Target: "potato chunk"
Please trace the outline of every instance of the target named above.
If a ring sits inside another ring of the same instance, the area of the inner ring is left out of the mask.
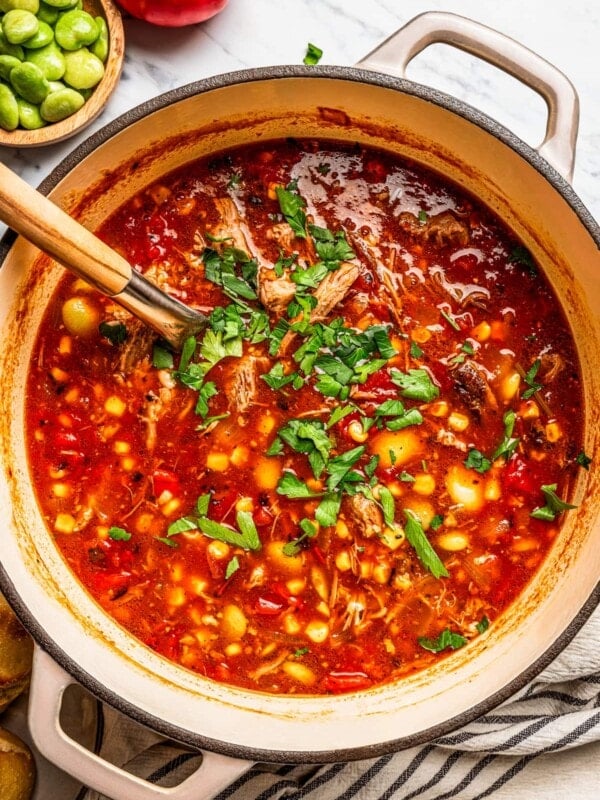
[[[387,469],[393,466],[401,466],[422,455],[424,444],[422,438],[411,428],[398,431],[383,431],[373,437],[370,446],[371,453],[379,456],[379,463],[382,468]]]

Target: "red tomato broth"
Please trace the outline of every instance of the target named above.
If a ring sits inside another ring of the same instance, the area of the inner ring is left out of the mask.
[[[209,678],[265,692],[326,694],[361,690],[421,670],[484,632],[532,579],[558,532],[562,509],[539,519],[530,514],[549,505],[541,487],[557,485],[555,497],[566,498],[580,452],[582,395],[574,346],[557,300],[525,250],[495,216],[451,183],[391,154],[333,143],[287,141],[242,148],[184,167],[126,202],[101,228],[100,236],[171,294],[207,313],[233,304],[232,296],[206,277],[211,252],[220,270],[233,245],[258,261],[258,278],[238,260],[232,272],[260,296],[240,300],[247,332],[255,311],[271,330],[249,341],[213,322],[210,341],[198,346],[190,362],[209,364],[198,383],[215,385],[199,414],[199,390],[182,384],[174,366],[152,366],[152,340],[136,320],[81,282],[65,275],[41,326],[28,380],[27,431],[31,473],[42,513],[70,567],[103,608],[134,635],[162,655]],[[321,262],[314,228],[299,237],[287,224],[277,186],[305,202],[308,221],[328,230],[344,255],[302,292],[289,276]],[[337,318],[355,346],[376,330],[384,331],[386,357],[377,349],[351,367],[352,352],[322,341],[317,356],[332,374],[320,387],[324,369],[303,361],[312,335],[333,336]],[[307,299],[305,321],[331,297],[335,301],[321,322],[302,322],[302,311],[271,297],[265,287],[290,291]],[[119,344],[98,331],[97,321],[124,324],[128,338]],[[433,566],[405,536],[416,524],[418,540],[433,549]],[[73,319],[63,309],[73,297],[80,298],[90,319]],[[234,541],[209,537],[199,519],[223,525]],[[282,319],[296,328],[278,349],[272,335]],[[278,377],[297,377],[274,389],[262,377],[279,363]],[[287,497],[281,491],[284,478],[302,486],[303,497]],[[405,379],[417,370],[421,385],[416,397],[407,396]],[[254,526],[254,546],[239,538],[244,520]],[[209,359],[229,340],[234,350],[214,362]],[[354,449],[357,454],[344,473],[338,461]],[[334,379],[374,363],[345,383]],[[334,282],[345,273],[355,280],[340,289]],[[338,420],[330,414],[347,405],[349,413]],[[403,403],[385,416],[385,402]],[[309,299],[324,286],[323,300]],[[187,519],[179,533],[169,526]]]

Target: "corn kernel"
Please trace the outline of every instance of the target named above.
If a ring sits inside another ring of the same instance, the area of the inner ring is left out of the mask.
[[[170,605],[176,607],[180,607],[184,605],[186,601],[186,596],[184,588],[180,586],[171,587],[167,590],[166,595],[166,602]]]
[[[235,505],[236,511],[240,511],[253,512],[254,508],[254,500],[250,497],[246,496],[238,499]]]
[[[226,646],[224,652],[228,657],[232,657],[240,655],[243,651],[242,645],[238,642],[232,642]]]
[[[383,585],[387,584],[390,578],[391,574],[391,566],[386,562],[379,562],[373,567],[372,576],[374,581],[379,584]]]
[[[168,517],[172,515],[178,511],[181,505],[181,502],[179,498],[173,498],[164,503],[161,507],[161,511],[164,516]]]
[[[335,527],[336,535],[342,539],[346,539],[350,538],[350,532],[348,526],[345,521],[338,517]]]
[[[344,572],[349,571],[352,567],[352,563],[349,552],[346,550],[340,550],[336,556],[335,561],[336,566],[339,571]]]
[[[393,580],[393,586],[394,588],[402,591],[406,591],[410,589],[412,585],[412,581],[408,573],[396,573]]]
[[[221,630],[224,636],[228,639],[234,641],[242,639],[247,631],[248,623],[247,617],[239,606],[230,603],[225,606],[223,610],[223,615],[221,621]]]
[[[153,515],[149,513],[141,513],[137,518],[135,522],[135,528],[137,532],[141,533],[145,533],[150,531],[152,527],[153,519]]]
[[[58,367],[54,367],[50,369],[50,374],[54,380],[58,383],[64,383],[68,381],[69,377],[69,373],[62,369]]]
[[[113,449],[115,453],[122,455],[129,453],[131,449],[131,447],[129,443],[125,441],[120,440],[116,440],[113,444]]]
[[[300,595],[304,590],[306,586],[306,582],[304,578],[294,578],[286,581],[286,587],[290,594],[294,596]]]
[[[315,608],[315,610],[328,619],[330,616],[330,609],[328,603],[324,601],[320,601]]]
[[[136,466],[136,459],[130,456],[126,456],[121,459],[121,466],[124,471],[130,472],[134,470]]]
[[[62,512],[57,514],[54,525],[55,530],[59,533],[66,534],[71,534],[75,530],[76,524],[75,518],[70,514]]]
[[[545,430],[547,441],[551,443],[554,443],[558,441],[562,438],[562,432],[559,425],[556,421],[552,421],[545,426]]]
[[[486,321],[482,321],[471,330],[471,337],[475,339],[478,342],[482,343],[486,341],[490,338],[491,332],[491,328],[490,324]]]
[[[169,576],[171,581],[175,583],[179,583],[182,579],[184,572],[182,563],[175,563],[170,566],[169,572]]]
[[[258,458],[253,469],[254,478],[259,489],[268,490],[266,491],[275,489],[281,476],[281,464],[278,458]]]
[[[380,541],[391,550],[393,551],[402,545],[405,539],[405,534],[402,527],[398,525],[394,525],[393,527],[385,527],[380,537]]]
[[[100,540],[107,540],[109,537],[109,527],[102,525],[96,526],[96,534]]]
[[[528,400],[521,402],[519,409],[518,416],[524,419],[534,419],[539,418],[540,414],[539,406],[535,400],[530,398]]]
[[[291,614],[287,614],[284,619],[284,629],[287,634],[293,636],[298,634],[301,630],[301,626],[299,622],[295,616]]]
[[[484,492],[484,498],[488,501],[496,501],[500,499],[502,492],[501,484],[498,479],[492,477],[487,480],[485,485]]]
[[[69,355],[72,351],[72,337],[65,335],[63,335],[59,342],[58,350],[61,355]]]
[[[212,558],[218,560],[223,560],[229,557],[231,552],[231,548],[229,544],[216,539],[209,542],[207,546],[207,553]]]
[[[430,404],[427,409],[429,414],[436,417],[444,417],[448,415],[449,411],[449,406],[447,401],[441,400]]]
[[[323,643],[329,636],[329,626],[326,622],[319,620],[313,620],[306,625],[305,630],[305,635],[315,643]]]
[[[126,403],[119,396],[111,395],[105,400],[104,407],[105,411],[112,416],[121,417],[125,413],[126,407]]]
[[[190,576],[186,582],[187,586],[191,592],[199,596],[203,594],[208,587],[208,583],[205,579],[195,576]]]
[[[420,326],[414,329],[411,334],[411,339],[418,344],[422,344],[427,342],[431,337],[432,333],[428,328]]]
[[[426,473],[418,473],[414,476],[414,480],[411,486],[411,488],[415,493],[426,496],[430,495],[434,492],[436,484],[434,477],[430,473]]]
[[[70,404],[74,404],[78,402],[80,398],[81,393],[78,387],[71,387],[64,395],[64,399],[66,403]]]
[[[448,426],[453,430],[459,432],[466,430],[469,425],[469,418],[467,415],[457,412],[451,412],[448,418]]]
[[[512,548],[514,552],[527,552],[539,549],[539,542],[533,537],[518,537],[513,541]]]
[[[72,495],[72,488],[69,484],[61,482],[57,482],[52,485],[52,492],[55,497],[60,498],[66,498]]]
[[[233,450],[230,456],[230,461],[234,466],[239,468],[244,466],[248,463],[250,456],[250,451],[248,447],[244,445],[237,445]]]
[[[368,561],[360,561],[360,577],[363,579],[370,579],[372,575],[373,570],[373,566],[372,562]]]
[[[211,451],[206,458],[206,467],[210,470],[218,472],[223,472],[227,470],[229,466],[229,458],[226,453]]]
[[[276,422],[275,418],[271,414],[267,413],[260,417],[258,422],[257,427],[258,432],[264,436],[268,436],[273,430],[275,428]]]

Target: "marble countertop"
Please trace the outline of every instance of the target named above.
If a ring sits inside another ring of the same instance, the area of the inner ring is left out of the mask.
[[[600,220],[600,72],[597,63],[597,49],[600,38],[600,6],[591,0],[568,4],[549,3],[545,0],[506,0],[502,3],[461,0],[449,2],[411,0],[231,0],[223,12],[204,24],[181,29],[158,29],[131,18],[125,20],[126,56],[121,82],[102,114],[87,130],[65,142],[50,147],[16,150],[0,147],[0,160],[35,186],[86,136],[135,106],[163,92],[212,75],[250,67],[301,63],[309,40],[323,49],[322,64],[352,65],[414,16],[428,10],[451,11],[474,19],[513,37],[561,69],[575,85],[582,104],[573,187],[594,218]],[[473,105],[500,122],[534,147],[542,140],[546,121],[546,106],[534,92],[484,62],[438,44],[420,55],[409,67],[408,78],[437,88]],[[569,776],[589,777],[592,798],[600,745],[546,759],[539,766],[539,781],[534,795],[519,793],[518,781],[510,783],[497,799],[519,796],[525,800],[557,797],[570,790]],[[35,794],[38,799],[61,795],[61,791],[47,794],[48,784]]]

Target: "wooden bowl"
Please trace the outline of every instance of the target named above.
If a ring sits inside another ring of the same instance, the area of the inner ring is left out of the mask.
[[[104,76],[82,108],[62,121],[48,124],[36,130],[17,129],[13,131],[6,131],[0,128],[0,146],[19,148],[43,146],[61,141],[79,132],[91,123],[101,112],[118,83],[123,63],[124,53],[124,33],[120,11],[112,0],[84,0],[84,9],[94,16],[103,16],[107,22],[109,37],[109,51],[105,66]]]

